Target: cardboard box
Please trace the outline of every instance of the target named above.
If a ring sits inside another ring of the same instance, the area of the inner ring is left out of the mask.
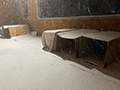
[[[78,58],[79,56],[79,47],[81,46],[79,46],[81,42],[80,40],[82,36],[90,33],[94,33],[92,34],[100,32],[99,30],[83,29],[78,29],[74,30],[66,32],[62,32],[57,34],[62,40],[58,40],[60,41],[57,43],[61,43],[56,45],[60,48],[63,47],[61,48],[65,47],[69,47],[70,45],[70,39],[72,44],[73,41],[72,40],[76,41],[75,42],[74,46],[75,48],[75,57]],[[62,42],[67,42],[65,43]]]
[[[4,33],[6,37],[10,36],[9,37],[19,36],[20,35],[24,35],[30,33],[29,26],[27,25],[5,25],[1,26],[3,27],[5,33]],[[8,34],[9,34],[10,35],[8,35]]]
[[[94,33],[83,35],[81,39],[81,43],[79,47],[80,47],[79,50],[79,56],[81,57],[85,57],[87,56],[89,58],[93,57],[94,59],[96,56],[96,60],[98,59],[102,61],[103,63],[103,67],[104,67],[109,64],[117,60],[120,60],[120,46],[119,48],[120,42],[120,34],[119,32],[107,31],[103,31],[105,32]]]

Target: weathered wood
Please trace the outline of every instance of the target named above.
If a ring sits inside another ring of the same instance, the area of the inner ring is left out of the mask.
[[[10,25],[6,26],[3,26],[4,32],[9,32],[10,37],[19,36],[20,35],[24,35],[28,33],[30,33],[29,26],[27,25]],[[8,36],[7,35],[7,37],[8,37]]]

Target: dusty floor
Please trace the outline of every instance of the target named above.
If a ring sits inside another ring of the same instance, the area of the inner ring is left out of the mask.
[[[36,37],[29,35],[25,35],[23,36],[19,36],[9,39],[0,39],[0,90],[120,90],[120,85],[119,74],[118,72],[118,77],[114,77],[114,75],[109,75],[98,69],[93,67],[89,68],[84,65],[73,62],[69,60],[64,60],[60,57],[54,54],[42,50],[41,37]],[[110,69],[115,68],[113,64],[112,68],[108,67],[103,71],[106,72]],[[119,71],[115,69],[111,72],[116,73]]]

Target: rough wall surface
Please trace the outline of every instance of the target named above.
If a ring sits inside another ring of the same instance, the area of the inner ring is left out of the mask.
[[[16,0],[0,0],[0,26],[3,25],[11,24],[15,24],[16,23],[15,19],[16,15],[16,10],[15,6],[16,8],[15,1]]]

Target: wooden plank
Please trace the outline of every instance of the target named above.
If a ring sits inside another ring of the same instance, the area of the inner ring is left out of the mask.
[[[7,29],[8,29],[11,37],[22,35],[28,34],[29,33],[30,34],[29,26],[27,25],[10,25],[6,26],[3,26],[4,30]]]
[[[12,37],[20,35],[19,34],[19,33],[16,27],[9,27],[10,36]]]
[[[30,34],[30,30],[28,25],[26,25],[24,26],[23,27],[25,31],[25,34]]]
[[[16,27],[17,30],[19,35],[23,35],[22,34],[21,26]]]

